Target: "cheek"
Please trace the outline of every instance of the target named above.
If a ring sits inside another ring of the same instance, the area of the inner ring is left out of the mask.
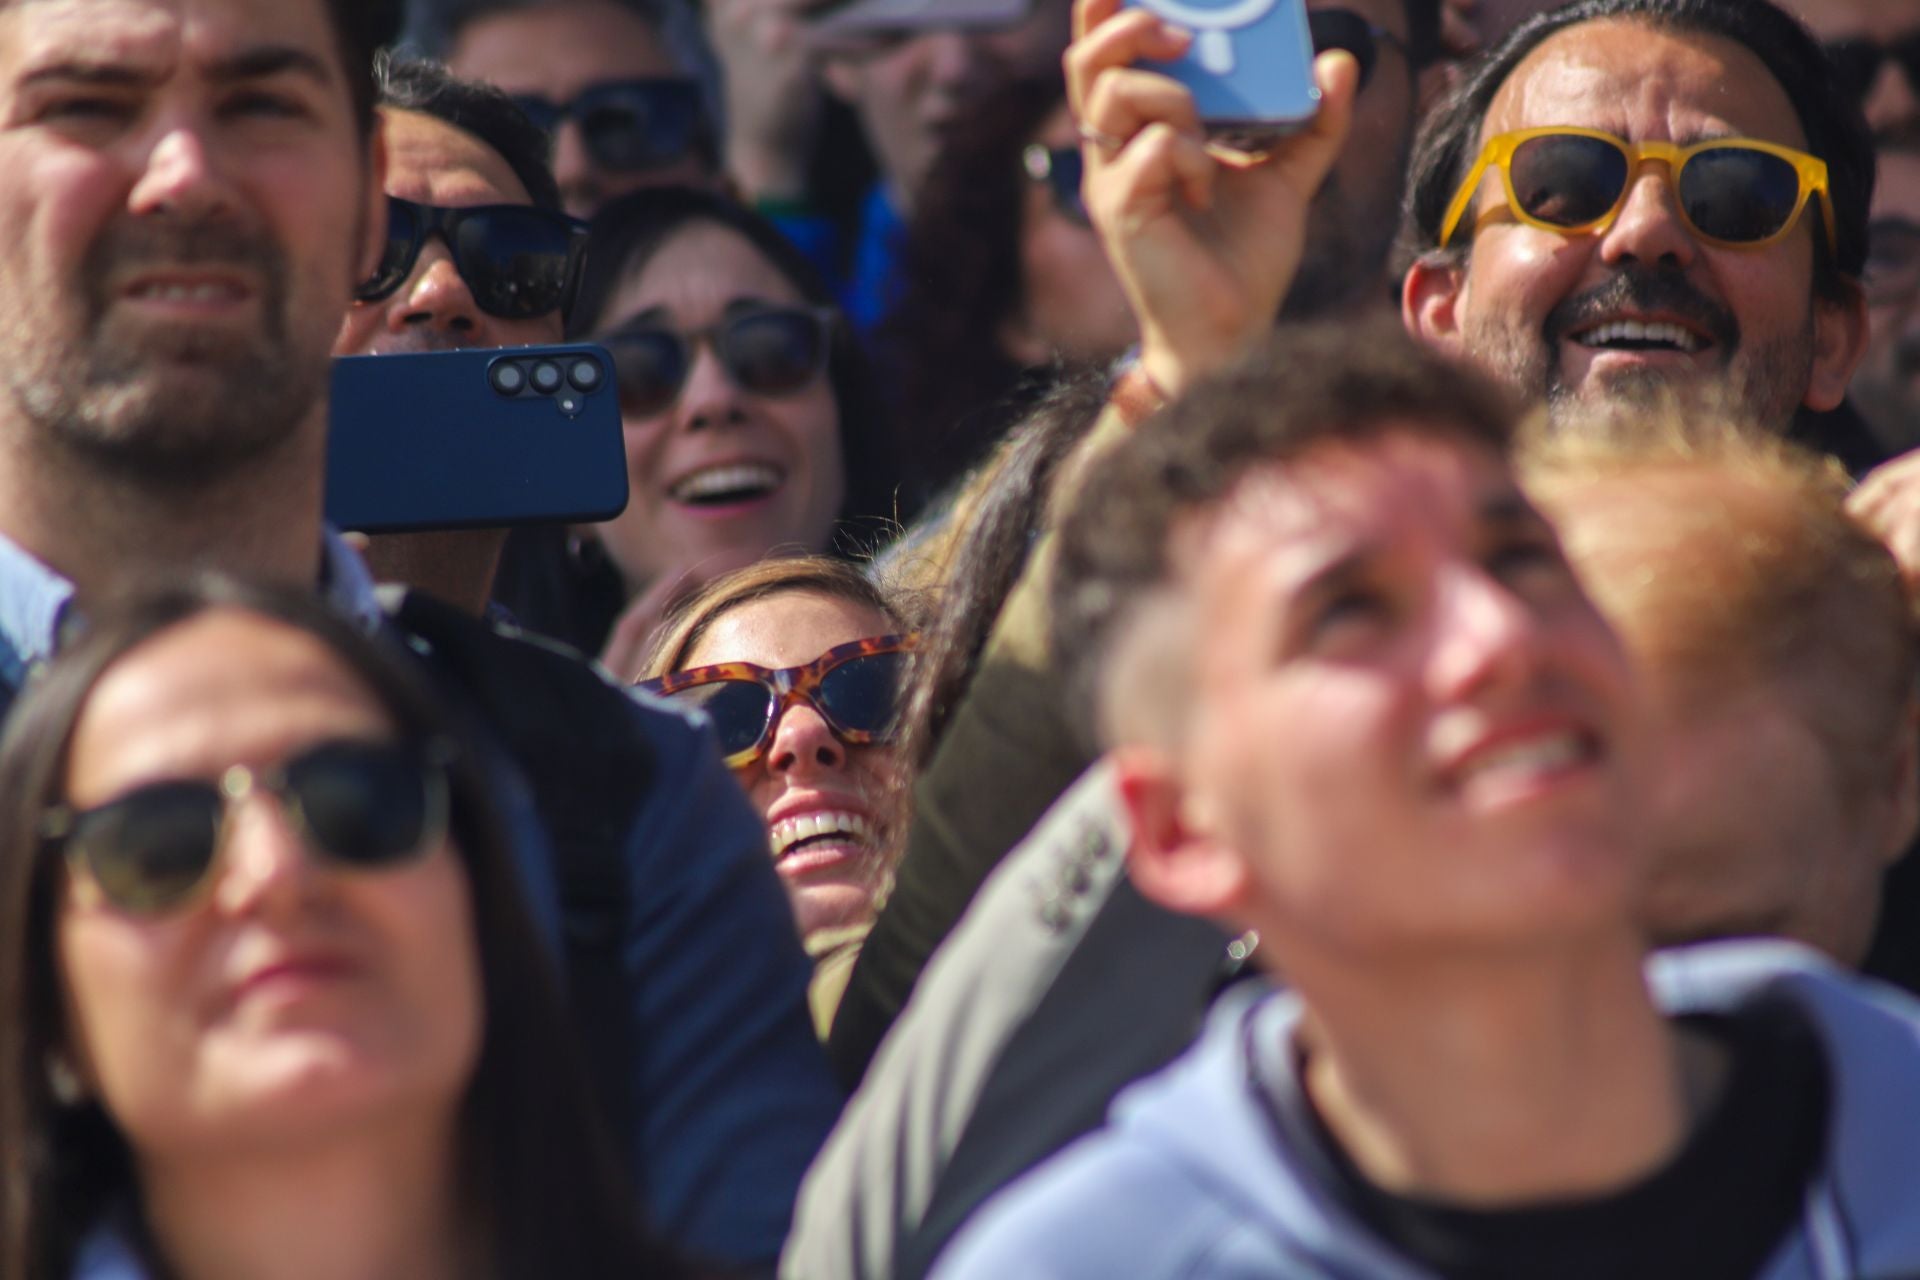
[[[422,1069],[430,1077],[458,1090],[471,1076],[478,1057],[484,1021],[484,997],[471,891],[459,857],[449,845],[394,884],[377,909],[384,915],[406,991],[401,1020],[413,1022],[422,1032]]]
[[[793,440],[797,460],[803,459],[809,473],[809,522],[829,521],[840,509],[845,493],[844,465],[838,413],[832,392],[824,377],[805,393],[778,404],[773,411],[782,430]],[[818,530],[808,530],[807,534],[824,536],[824,525]]]
[[[58,923],[56,945],[64,983],[71,1049],[90,1082],[116,1117],[164,1114],[190,1079],[198,997],[192,980],[194,950],[187,932],[175,924],[144,925],[107,913],[70,913]]]
[[[1483,231],[1470,262],[1462,298],[1464,326],[1489,330],[1520,328],[1537,331],[1550,310],[1579,289],[1582,274],[1592,257],[1579,240],[1564,238],[1525,227],[1502,227]]]

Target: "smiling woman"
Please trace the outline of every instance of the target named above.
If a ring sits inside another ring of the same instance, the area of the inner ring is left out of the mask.
[[[914,642],[888,598],[849,565],[816,556],[770,560],[718,579],[668,619],[641,666],[643,689],[711,719],[729,764],[768,824],[771,855],[792,899],[798,925],[817,966],[812,996],[816,1021],[824,1034],[853,958],[889,885],[899,848],[906,780],[895,735],[898,698]]]
[[[633,1228],[627,1195],[585,1109],[548,963],[526,915],[481,764],[451,746],[450,725],[407,666],[309,596],[207,580],[96,611],[93,631],[21,699],[0,749],[0,941],[0,1181],[0,1274],[34,1280],[80,1275],[284,1275],[291,1256],[309,1273],[375,1275],[670,1274]]]
[[[632,676],[639,645],[674,602],[718,575],[770,555],[849,550],[848,537],[874,538],[891,509],[894,472],[854,339],[813,270],[767,221],[721,198],[691,190],[654,190],[617,200],[593,224],[588,274],[568,327],[573,336],[605,343],[613,356],[620,387],[631,498],[623,515],[591,529],[583,565],[605,558],[613,574],[576,573],[573,596],[556,607],[503,590],[502,599],[528,624],[598,653],[618,676]],[[623,606],[628,611],[610,642],[608,630]]]

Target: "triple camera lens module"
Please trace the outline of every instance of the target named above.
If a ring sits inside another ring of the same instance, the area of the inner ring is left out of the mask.
[[[507,398],[551,398],[558,411],[569,417],[576,416],[585,406],[586,396],[599,390],[608,382],[607,372],[600,358],[589,354],[571,353],[562,355],[503,356],[489,367],[489,380],[496,393]]]

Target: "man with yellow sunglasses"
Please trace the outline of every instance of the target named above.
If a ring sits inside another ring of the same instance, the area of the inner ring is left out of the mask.
[[[1766,0],[1586,0],[1529,20],[1494,48],[1429,122],[1416,149],[1409,203],[1418,256],[1403,282],[1403,319],[1419,337],[1476,361],[1521,391],[1565,410],[1702,386],[1725,392],[1739,409],[1769,427],[1805,436],[1860,471],[1881,458],[1857,416],[1839,411],[1865,348],[1866,316],[1861,284],[1873,166],[1870,140],[1858,107],[1800,23]]]

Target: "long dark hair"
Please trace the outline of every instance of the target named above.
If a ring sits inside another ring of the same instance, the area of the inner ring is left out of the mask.
[[[708,222],[740,235],[784,276],[810,306],[834,307],[834,297],[812,265],[772,223],[722,196],[687,188],[650,188],[623,196],[605,205],[593,219],[586,273],[569,321],[569,337],[586,340],[615,318],[606,314],[615,297],[677,233],[692,223]],[[862,549],[908,514],[897,507],[900,467],[869,366],[844,316],[834,326],[827,371],[837,409],[846,488],[834,549],[846,552]]]
[[[38,831],[41,814],[62,799],[74,725],[103,674],[148,639],[212,610],[239,610],[294,628],[318,642],[372,694],[407,738],[464,740],[459,722],[436,702],[410,659],[331,610],[311,593],[201,575],[104,605],[84,638],[28,684],[0,740],[0,1053],[0,1274],[20,1280],[66,1280],[85,1235],[116,1212],[139,1206],[139,1187],[127,1141],[97,1102],[63,1106],[52,1094],[45,1063],[64,1038],[53,929],[61,876]],[[491,801],[488,769],[475,751],[462,749],[450,767],[451,831],[468,879],[485,1012],[481,1049],[459,1116],[462,1224],[495,1277],[679,1273],[634,1225],[635,1204],[584,1100],[588,1095],[549,961],[520,898],[519,881]],[[156,1275],[167,1275],[163,1258],[146,1259]]]

